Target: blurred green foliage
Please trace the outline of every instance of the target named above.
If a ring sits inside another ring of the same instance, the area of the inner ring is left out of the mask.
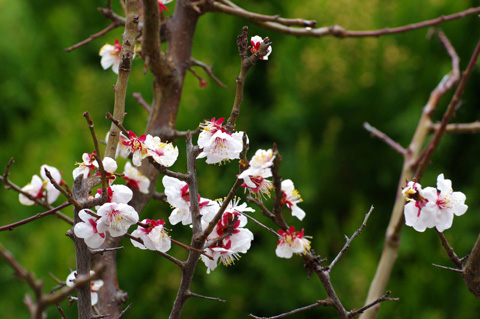
[[[269,36],[273,43],[273,52],[268,62],[261,61],[250,71],[237,128],[247,132],[251,141],[250,156],[259,148],[270,148],[275,141],[283,157],[282,172],[284,178],[291,178],[304,199],[301,207],[308,213],[303,223],[286,214],[287,222],[313,236],[312,245],[317,253],[332,260],[344,243],[344,234],[350,235],[358,228],[371,204],[376,207],[367,227],[332,273],[332,281],[344,305],[349,309],[362,306],[379,258],[397,187],[402,158],[377,139],[372,139],[362,126],[365,121],[383,131],[403,145],[408,145],[423,107],[431,91],[450,69],[451,61],[437,38],[428,39],[426,29],[380,38],[350,39],[325,38],[321,39],[297,38],[263,30],[238,18],[216,14],[204,14],[198,23],[193,52],[195,58],[213,65],[215,74],[229,87],[222,89],[199,70],[209,84],[202,89],[196,78],[188,73],[178,118],[178,130],[194,129],[205,118],[228,116],[232,105],[239,62],[235,40],[243,25],[249,25],[251,35]],[[71,172],[82,153],[94,150],[82,113],[87,110],[94,120],[99,136],[103,137],[109,126],[103,115],[112,110],[115,73],[100,68],[98,51],[105,42],[113,43],[123,32],[120,28],[70,53],[63,50],[109,25],[91,1],[0,0],[0,62],[0,126],[4,134],[0,141],[0,168],[13,156],[16,162],[11,169],[11,179],[20,186],[26,185],[44,162],[63,171],[65,180],[72,184]],[[317,278],[308,279],[299,257],[281,261],[275,255],[276,238],[250,222],[255,239],[249,252],[232,267],[219,267],[208,276],[200,263],[192,291],[229,300],[225,304],[212,301],[189,300],[184,310],[184,318],[244,318],[250,313],[269,316],[310,304],[326,296]],[[380,318],[476,318],[480,304],[467,290],[460,275],[433,267],[431,263],[451,265],[433,230],[420,233],[405,227],[398,259],[387,287],[400,302],[382,304]],[[310,1],[306,4],[293,1],[244,1],[240,4],[251,11],[317,20],[320,26],[338,24],[353,31],[399,26],[464,10],[475,5],[475,1],[413,0],[390,2],[375,0]],[[480,138],[476,135],[453,135],[445,137],[422,182],[433,187],[439,172],[453,180],[454,188],[466,193],[469,210],[464,217],[457,218],[446,236],[461,257],[469,252],[480,230],[480,167],[477,156],[480,152]],[[125,240],[126,248],[118,253],[120,286],[129,293],[133,306],[125,318],[167,318],[181,275],[176,267],[152,252],[135,249]],[[54,217],[48,217],[9,232],[0,233],[0,241],[23,265],[45,281],[45,291],[56,285],[48,273],[64,279],[75,265],[73,243],[64,235],[69,226]],[[147,101],[151,100],[151,74],[142,75],[143,61],[135,60],[128,88],[126,127],[138,133],[143,132],[148,114],[130,95],[140,91]],[[18,281],[7,264],[0,260],[0,310],[10,318],[28,318],[28,313],[22,302],[25,293],[31,293],[26,284]],[[202,197],[223,198],[234,181],[236,165],[210,166],[198,161],[199,186]],[[479,37],[479,18],[471,16],[441,25],[460,56],[464,68]],[[0,224],[5,225],[42,211],[41,207],[22,207],[13,191],[1,190]],[[468,85],[462,106],[457,112],[455,122],[471,122],[479,118],[479,73],[475,71]],[[141,215],[152,218],[167,218],[170,212],[168,205],[152,201]],[[336,318],[333,309],[318,308],[291,318]],[[175,225],[170,235],[187,243],[189,230]],[[184,141],[178,141],[181,157],[173,169],[185,172]],[[443,98],[435,117],[439,120],[452,92]],[[170,252],[179,258],[187,256],[181,248],[175,246]],[[75,307],[62,306],[70,319],[75,317]],[[49,318],[60,317],[55,307],[48,309]],[[255,216],[270,227],[271,223],[256,212]]]

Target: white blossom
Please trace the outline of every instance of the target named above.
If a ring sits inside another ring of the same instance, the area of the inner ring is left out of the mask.
[[[106,44],[100,49],[99,55],[102,57],[100,62],[104,70],[109,69],[107,68],[112,67],[112,71],[118,75],[120,60],[121,62],[120,52],[121,54],[122,45],[120,45],[118,39],[116,39],[114,45]]]
[[[286,180],[282,181],[281,185],[281,189],[283,193],[283,196],[281,200],[282,204],[287,206],[291,211],[293,216],[297,217],[299,220],[303,220],[306,214],[301,208],[296,205],[303,201],[299,193],[295,188],[293,182],[289,179]]]
[[[75,224],[74,231],[75,235],[80,238],[84,239],[85,243],[88,247],[93,249],[97,248],[101,246],[105,240],[105,234],[97,231],[97,225],[98,219],[87,213],[87,209],[84,209],[79,212],[79,217],[84,222],[80,222]]]
[[[98,209],[97,214],[101,217],[100,220],[97,224],[97,230],[102,233],[108,231],[112,237],[118,237],[123,235],[127,232],[129,227],[134,224],[138,222],[139,218],[138,214],[133,207],[123,203],[119,204],[115,203],[105,203]]]
[[[155,250],[163,252],[167,252],[171,247],[171,242],[170,238],[165,230],[164,225],[164,220],[157,220],[145,219],[140,223],[148,225],[147,229],[139,225],[137,229],[130,234],[143,240],[143,245],[137,241],[131,239],[132,244],[136,247],[143,249]]]
[[[54,202],[58,197],[60,193],[51,182],[49,178],[46,176],[45,169],[49,171],[53,179],[60,185],[63,183],[60,171],[54,167],[46,165],[42,165],[40,171],[41,178],[37,175],[33,175],[31,182],[22,188],[22,191],[29,194],[37,199],[44,199],[50,204]],[[20,192],[19,196],[19,200],[21,204],[30,206],[36,203],[30,199],[26,196]]]
[[[126,162],[123,175],[124,174],[123,178],[127,181],[126,185],[133,189],[137,189],[138,190],[142,193],[147,194],[149,193],[150,181],[147,177],[142,174],[138,169],[132,166],[130,162]]]

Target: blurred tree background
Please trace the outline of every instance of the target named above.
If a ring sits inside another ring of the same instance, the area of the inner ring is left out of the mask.
[[[237,129],[247,132],[251,141],[249,157],[259,148],[270,148],[275,141],[283,158],[281,170],[284,179],[291,178],[305,201],[300,205],[308,214],[302,223],[285,212],[287,222],[313,236],[312,246],[322,257],[333,258],[344,244],[344,234],[351,235],[360,225],[371,204],[376,207],[367,226],[332,273],[334,287],[347,309],[362,306],[379,259],[402,165],[402,157],[365,131],[361,124],[367,121],[403,145],[408,145],[429,94],[451,67],[451,60],[437,38],[427,39],[427,28],[391,36],[363,39],[297,38],[263,30],[241,19],[210,12],[200,18],[194,42],[194,58],[213,65],[214,73],[229,87],[222,89],[199,70],[209,84],[203,89],[192,74],[187,75],[177,126],[179,130],[195,129],[205,118],[229,116],[235,92],[235,79],[239,70],[239,59],[235,40],[243,25],[248,25],[250,35],[269,36],[273,43],[273,52],[268,61],[260,61],[249,73]],[[70,185],[75,162],[81,160],[82,153],[94,150],[83,114],[87,110],[94,120],[99,136],[103,137],[111,124],[103,116],[113,109],[115,74],[100,67],[99,50],[106,42],[112,43],[124,33],[122,27],[70,53],[63,50],[110,25],[96,9],[103,1],[0,0],[0,121],[4,136],[0,141],[0,167],[15,157],[10,178],[20,186],[26,185],[45,163],[59,168]],[[317,278],[308,279],[300,258],[280,260],[275,255],[276,238],[250,222],[248,226],[256,236],[250,251],[233,266],[219,267],[208,276],[202,262],[198,267],[192,290],[198,293],[228,300],[226,304],[198,299],[188,300],[183,318],[245,318],[249,313],[270,316],[312,303],[326,296]],[[468,291],[459,274],[433,267],[431,263],[451,265],[434,231],[418,232],[405,227],[397,262],[387,288],[401,301],[381,304],[379,318],[474,318],[480,310],[480,304]],[[315,0],[309,2],[244,0],[238,3],[251,11],[317,20],[319,26],[337,24],[351,30],[366,30],[399,26],[465,10],[479,3],[467,0],[389,1]],[[422,182],[425,186],[435,186],[436,176],[442,172],[453,181],[454,189],[466,193],[469,211],[444,233],[460,256],[468,255],[480,231],[480,164],[480,135],[451,135],[444,138]],[[120,287],[129,293],[133,305],[125,318],[168,318],[181,275],[177,268],[153,252],[134,249],[126,239],[124,249],[118,253]],[[49,273],[63,280],[75,266],[74,243],[64,235],[70,226],[51,216],[8,232],[0,233],[0,241],[23,265],[44,280],[45,291],[56,285]],[[144,130],[148,114],[131,95],[139,91],[147,101],[151,100],[152,74],[143,74],[143,60],[135,59],[128,88],[126,127],[138,133]],[[0,309],[8,318],[27,318],[29,313],[21,301],[30,288],[14,277],[12,269],[0,260]],[[480,36],[478,16],[470,16],[440,25],[460,55],[463,70]],[[210,166],[199,160],[199,189],[203,197],[218,198],[225,196],[235,179],[236,165]],[[5,225],[43,211],[40,207],[21,207],[16,193],[1,189],[0,225]],[[467,87],[463,105],[457,112],[454,122],[473,122],[479,118],[480,77],[477,67]],[[141,217],[168,219],[171,210],[168,205],[151,201]],[[332,308],[318,308],[291,318],[337,318]],[[170,235],[188,243],[189,229],[173,225]],[[184,142],[179,139],[180,158],[172,169],[185,172]],[[436,114],[439,120],[451,96],[451,92],[444,97]],[[180,259],[187,255],[180,247],[174,246],[170,253]],[[75,318],[76,308],[61,303],[69,318]],[[61,317],[55,307],[47,309],[49,318]],[[266,224],[272,225],[257,211],[254,215]],[[121,12],[118,3],[113,1],[117,12]],[[156,190],[164,191],[160,182]],[[120,172],[125,161],[119,161]]]

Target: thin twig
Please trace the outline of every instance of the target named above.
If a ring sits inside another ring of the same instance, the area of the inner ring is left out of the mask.
[[[132,96],[137,100],[139,104],[146,109],[148,113],[150,113],[152,109],[150,105],[144,100],[141,94],[142,93],[133,93]]]
[[[91,41],[104,35],[110,31],[121,25],[115,22],[114,22],[106,28],[102,30],[97,33],[93,34],[88,38],[64,50],[66,52],[70,52],[82,46],[91,42]]]
[[[371,133],[371,135],[376,137],[383,141],[384,142],[397,152],[401,154],[402,155],[406,155],[408,151],[399,144],[389,137],[384,133],[380,131],[366,122],[364,122],[363,125],[364,128]]]
[[[70,193],[69,193],[63,188],[58,184],[52,176],[50,172],[47,168],[44,168],[45,175],[47,176],[52,184],[58,191],[64,195],[71,204],[75,206],[76,209],[80,210],[82,209],[82,205],[74,199]]]
[[[170,255],[159,251],[155,251],[178,266],[179,266],[182,270],[184,266],[182,262],[176,258]],[[139,238],[134,236],[127,233],[125,236],[144,245],[143,240]]]
[[[122,246],[118,247],[106,248],[101,249],[97,249],[91,250],[92,255],[99,254],[103,255],[104,252],[114,251],[124,249],[124,247]]]
[[[191,58],[191,65],[198,66],[204,69],[207,74],[220,86],[224,88],[226,88],[226,85],[221,82],[213,73],[212,68],[212,66],[209,66],[204,63],[193,58]]]
[[[256,316],[252,314],[249,314],[249,317],[257,319],[277,319],[284,318],[291,315],[310,310],[320,306],[324,306],[324,307],[333,305],[331,300],[327,298],[327,299],[323,300],[319,300],[315,303],[307,306],[301,307],[285,313],[279,315],[268,317],[262,317]]]
[[[455,272],[463,273],[463,270],[462,269],[458,269],[445,266],[436,264],[433,264],[432,262],[432,266],[439,268],[444,269]]]
[[[315,29],[308,27],[302,28],[296,27],[292,27],[276,22],[248,19],[252,22],[266,29],[299,37],[303,37],[304,36],[320,38],[326,36],[331,36],[340,38],[353,37],[376,37],[407,32],[427,27],[435,26],[445,22],[466,17],[466,16],[480,13],[480,7],[475,7],[457,13],[445,16],[441,16],[437,18],[394,28],[384,28],[379,30],[361,31],[350,31],[338,25],[320,27]],[[212,5],[214,11],[229,14],[246,18],[242,12],[248,12],[236,5],[231,5],[232,3],[228,1],[223,1],[224,3],[228,3],[230,5],[226,5],[215,1]]]
[[[106,118],[112,121],[112,123],[116,125],[121,131],[124,135],[128,136],[129,134],[128,129],[127,131],[120,122],[121,121],[119,121],[113,117],[113,115],[109,112],[106,113]]]
[[[209,300],[218,301],[224,303],[226,303],[226,300],[225,300],[215,297],[206,296],[191,292],[192,291],[188,291],[187,294],[188,297],[194,297]]]
[[[448,242],[446,238],[443,233],[435,229],[441,241],[442,245],[447,253],[450,259],[455,265],[459,270],[463,269],[463,267],[462,263],[460,259],[456,254],[453,249]]]
[[[456,123],[448,124],[445,129],[446,134],[450,133],[459,134],[472,134],[480,132],[480,121],[474,121],[476,122],[468,123]],[[441,124],[439,123],[435,123],[430,126],[431,133],[436,131],[440,129]]]
[[[123,318],[123,317],[130,308],[131,308],[132,304],[131,302],[120,314],[118,318],[119,319]]]
[[[278,226],[283,230],[289,229],[282,215],[282,204],[283,192],[281,189],[282,178],[280,174],[280,166],[282,162],[282,158],[279,152],[275,143],[273,145],[273,155],[275,156],[271,170],[272,171],[272,175],[274,190],[274,196],[273,200],[274,202],[273,209],[273,213],[275,217],[274,222]]]
[[[169,202],[167,200],[167,195],[166,197],[165,193],[154,192],[154,194],[152,196],[153,199],[161,201],[165,203]]]
[[[371,207],[367,214],[366,214],[364,219],[359,229],[356,230],[353,235],[349,238],[346,235],[347,240],[344,246],[334,259],[330,264],[328,268],[329,273],[331,270],[343,255],[349,248],[351,243],[363,230],[366,226],[366,224],[374,208],[372,205]]]
[[[273,220],[275,219],[275,215],[263,204],[263,202],[251,196],[247,196],[247,201],[256,204],[261,210],[264,216],[265,216]]]
[[[12,230],[16,227],[26,224],[32,221],[36,220],[45,216],[50,215],[55,213],[59,210],[71,205],[71,203],[67,202],[65,203],[64,203],[59,206],[45,212],[41,213],[35,215],[17,222],[4,226],[0,227],[0,231],[11,230]],[[73,220],[71,224],[73,225]]]
[[[401,299],[397,298],[389,298],[389,296],[391,293],[391,291],[387,291],[384,295],[372,302],[368,304],[361,308],[352,310],[348,314],[348,318],[352,318],[357,315],[364,312],[365,310],[369,309],[378,304],[385,301],[398,301]]]
[[[255,223],[261,227],[272,233],[278,237],[280,237],[280,235],[275,231],[272,228],[268,227],[257,220],[251,216],[243,212],[241,212],[242,214],[243,215],[254,222]]]

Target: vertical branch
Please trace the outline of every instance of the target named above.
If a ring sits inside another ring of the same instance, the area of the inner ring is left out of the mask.
[[[429,132],[429,128],[432,123],[431,117],[438,105],[440,98],[458,82],[460,73],[459,68],[458,57],[447,38],[442,34],[440,38],[452,60],[452,71],[446,76],[442,80],[432,92],[427,103],[423,109],[422,114],[411,142],[404,157],[404,161],[395,199],[394,205],[389,224],[387,228],[383,250],[375,275],[370,286],[365,304],[369,304],[381,297],[384,292],[398,254],[401,232],[403,225],[403,211],[405,200],[401,191],[406,180],[412,180],[416,174],[415,170]],[[376,305],[363,313],[360,318],[363,319],[369,319],[376,318],[380,305]]]
[[[121,60],[119,68],[119,72],[117,82],[114,88],[115,96],[115,101],[113,115],[120,123],[123,123],[125,112],[125,100],[128,81],[135,49],[136,38],[138,23],[138,0],[126,0],[126,18],[125,31],[123,35],[123,43],[121,53]],[[107,147],[104,156],[114,158],[115,156],[120,134],[118,127],[112,123],[109,133],[109,137]]]
[[[201,225],[201,218],[199,206],[196,167],[195,159],[198,154],[198,146],[193,147],[190,132],[188,132],[186,137],[187,149],[187,158],[188,178],[187,182],[189,190],[190,205],[190,209],[192,216],[192,238],[191,245],[193,248],[202,249],[205,240],[198,240],[198,235],[202,232]],[[171,319],[179,319],[186,301],[190,295],[190,288],[198,261],[201,253],[195,250],[190,250],[187,261],[182,269],[182,277],[179,289],[169,317]]]
[[[480,261],[479,263],[480,257],[480,236],[479,236],[470,254],[466,264],[463,270],[463,275],[464,281],[467,287],[472,294],[478,298],[480,298]]]

